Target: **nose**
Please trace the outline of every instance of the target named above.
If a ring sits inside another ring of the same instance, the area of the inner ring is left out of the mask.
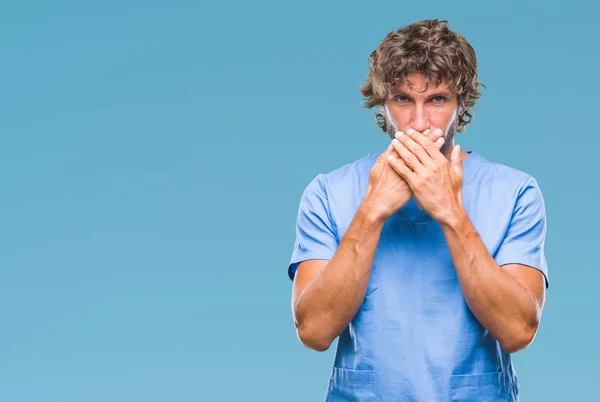
[[[415,130],[421,132],[425,131],[430,125],[429,118],[425,109],[423,105],[417,104],[413,109],[412,117],[411,122],[411,127]]]

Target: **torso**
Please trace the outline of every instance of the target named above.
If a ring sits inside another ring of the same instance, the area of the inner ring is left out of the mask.
[[[517,400],[518,386],[510,357],[472,315],[464,299],[446,241],[439,224],[418,208],[414,198],[385,223],[374,259],[366,296],[357,314],[339,339],[327,399],[331,401],[344,400],[351,395],[361,394],[359,401],[381,400],[385,401],[408,400],[454,400],[473,392],[475,398],[483,392],[490,396],[488,400]],[[523,173],[488,161],[476,153],[462,152],[467,157],[464,161],[463,205],[492,257],[501,243],[511,217],[514,203],[514,188],[527,176]],[[378,154],[365,158],[325,175],[330,212],[339,241],[349,226],[367,189],[369,172]]]

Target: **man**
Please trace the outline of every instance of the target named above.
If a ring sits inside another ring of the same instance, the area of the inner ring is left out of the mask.
[[[292,310],[299,339],[307,347],[323,352],[339,337],[326,397],[326,401],[518,401],[519,387],[510,354],[529,346],[537,332],[548,282],[544,246],[546,228],[544,200],[535,179],[524,172],[487,160],[474,151],[464,152],[454,142],[455,133],[463,131],[473,116],[468,112],[480,97],[475,52],[464,37],[448,28],[446,21],[422,21],[389,33],[370,57],[370,71],[361,93],[366,97],[366,108],[378,106],[377,123],[393,140],[384,152],[366,157],[315,178],[304,191],[299,207],[295,245],[288,272],[293,282]]]

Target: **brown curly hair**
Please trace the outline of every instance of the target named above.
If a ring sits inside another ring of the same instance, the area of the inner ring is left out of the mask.
[[[365,98],[362,106],[369,109],[375,106],[382,106],[387,96],[389,86],[400,84],[407,84],[406,77],[413,72],[422,72],[427,84],[431,82],[436,86],[445,78],[450,88],[457,96],[459,108],[459,115],[457,131],[462,132],[473,119],[470,109],[475,105],[482,93],[478,90],[479,86],[486,87],[478,81],[477,63],[474,49],[464,37],[448,28],[447,21],[435,19],[418,22],[389,33],[369,56],[370,71],[364,87],[359,86],[359,90]],[[375,113],[376,124],[387,133],[386,121],[380,113]]]

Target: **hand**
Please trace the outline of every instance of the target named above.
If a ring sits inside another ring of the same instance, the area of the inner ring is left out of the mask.
[[[396,141],[392,142],[393,147],[399,157],[395,159],[393,155],[386,156],[395,172],[404,179],[411,189],[417,201],[429,214],[435,220],[440,223],[445,223],[462,209],[462,162],[459,158],[460,154],[460,145],[453,146],[450,161],[440,152],[438,147],[427,137],[409,128],[405,136],[401,132],[396,133]],[[437,132],[442,133],[438,128]]]
[[[363,203],[373,210],[376,217],[385,220],[395,213],[409,201],[413,193],[409,185],[392,167],[388,159],[388,156],[396,157],[396,164],[404,164],[391,144],[378,158],[370,172],[368,188]],[[444,140],[441,136],[441,132],[429,135],[431,144],[438,150],[442,147]],[[429,129],[419,134],[426,139],[429,134]]]

